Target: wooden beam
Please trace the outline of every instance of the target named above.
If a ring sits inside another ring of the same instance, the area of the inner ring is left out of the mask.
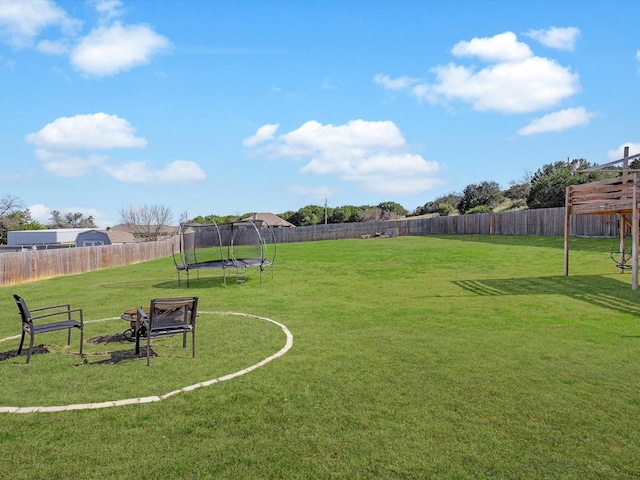
[[[627,223],[628,221],[625,214],[618,214],[619,222],[620,252],[619,258],[619,262],[620,266],[619,273],[624,273],[625,250],[626,248],[626,235]]]
[[[567,276],[569,275],[569,242],[570,226],[571,204],[571,198],[572,186],[568,186],[566,189],[565,204],[565,211],[564,234],[564,275]]]
[[[580,170],[579,172],[587,172],[600,171],[605,169],[603,168],[617,165],[625,161],[632,161],[636,159],[640,159],[640,153],[629,156],[628,154],[629,150],[629,147],[625,147],[624,154],[623,158],[589,168]]]
[[[640,234],[639,230],[640,226],[640,219],[639,217],[640,213],[638,207],[638,188],[640,175],[636,172],[634,175],[635,186],[633,196],[633,206],[634,204],[632,222],[632,290],[638,290],[638,243]]]

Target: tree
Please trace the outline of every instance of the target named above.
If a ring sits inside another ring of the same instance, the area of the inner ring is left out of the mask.
[[[485,213],[490,213],[493,211],[492,210],[489,206],[485,205],[480,205],[470,209],[465,212],[466,214]]]
[[[378,207],[369,207],[362,210],[361,216],[361,222],[367,222],[380,221],[382,218],[382,210]]]
[[[361,222],[361,217],[362,209],[363,208],[349,205],[345,205],[347,206],[336,207],[332,209],[332,213],[329,217],[329,223],[350,223]]]
[[[441,216],[450,216],[455,214],[456,212],[456,208],[450,203],[445,202],[443,203],[438,204],[438,208],[437,213]]]
[[[531,176],[531,185],[529,193],[527,197],[527,204],[529,208],[546,208],[561,207],[565,206],[566,188],[571,185],[577,185],[599,180],[609,177],[614,174],[602,172],[597,172],[579,173],[582,171],[596,165],[588,162],[582,159],[576,159],[546,164]]]
[[[0,244],[6,244],[8,231],[21,230],[28,230],[45,229],[46,227],[32,219],[29,209],[24,208],[21,201],[15,196],[8,195],[0,199]]]
[[[395,202],[390,201],[381,203],[377,206],[381,212],[381,220],[391,220],[403,217],[407,215],[408,211],[401,205]]]
[[[191,221],[197,223],[204,223],[202,224],[214,223],[214,222],[219,224],[224,223],[229,223],[237,221],[241,218],[245,218],[238,215],[233,215],[221,216],[212,214],[210,215],[202,216],[198,216],[194,217]]]
[[[290,221],[289,219],[296,213],[293,211],[288,211],[281,213],[277,214],[277,216],[285,220]]]
[[[436,213],[442,216],[452,215],[457,212],[456,207],[462,199],[462,196],[458,193],[449,193],[449,194],[439,197],[432,201],[426,203],[421,207],[416,208],[413,215],[422,215]]]
[[[145,241],[154,241],[159,239],[165,232],[166,227],[170,225],[172,221],[172,212],[170,208],[162,205],[154,205],[150,206],[144,205],[135,207],[130,206],[119,211],[122,222],[133,235]]]
[[[470,184],[464,189],[461,200],[458,205],[458,208],[461,213],[466,213],[475,207],[484,206],[491,208],[495,207],[503,198],[499,183],[492,181],[484,181],[478,184]]]
[[[50,217],[50,221],[49,228],[95,228],[97,227],[92,216],[85,217],[81,212],[68,213],[63,216],[58,210],[52,210]]]
[[[321,222],[324,223],[325,206],[309,205],[298,210],[293,216],[288,219],[288,221],[297,226],[304,226],[315,225]]]

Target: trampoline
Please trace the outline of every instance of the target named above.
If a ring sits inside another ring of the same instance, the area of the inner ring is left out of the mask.
[[[223,283],[226,288],[227,278],[234,271],[236,283],[245,283],[247,279],[247,269],[256,268],[259,273],[260,284],[262,281],[262,272],[267,268],[271,267],[271,275],[273,279],[276,250],[276,242],[275,235],[271,227],[264,221],[247,219],[235,222],[225,223],[183,223],[180,227],[180,249],[178,260],[174,252],[173,259],[180,283],[180,271],[185,272],[188,287],[190,282],[189,275],[190,271],[194,270],[199,278],[199,270],[222,270]]]

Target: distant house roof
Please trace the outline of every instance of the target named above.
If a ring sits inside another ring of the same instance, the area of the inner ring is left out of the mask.
[[[78,234],[75,242],[77,247],[78,246],[103,245],[132,243],[136,243],[136,239],[131,233],[123,231],[105,230],[94,229],[88,231],[82,232]]]
[[[263,222],[267,224],[272,227],[296,227],[293,224],[271,213],[256,213],[243,219],[244,220],[258,220]]]
[[[135,243],[136,241],[134,235],[129,232],[110,229],[111,230],[99,230],[102,232],[106,233],[110,240],[112,244],[117,243]]]

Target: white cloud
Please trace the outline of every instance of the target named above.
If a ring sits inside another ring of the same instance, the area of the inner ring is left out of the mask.
[[[526,35],[541,43],[541,44],[551,48],[567,51],[574,51],[576,40],[580,33],[580,29],[573,27],[567,27],[563,28],[555,27],[548,28],[550,29],[531,30],[526,33]]]
[[[43,40],[38,43],[36,49],[41,52],[52,55],[60,55],[68,53],[69,47],[68,42],[63,39],[55,41],[47,40]]]
[[[358,184],[364,189],[389,194],[412,194],[426,191],[441,183],[438,174],[441,168],[438,163],[426,160],[419,155],[408,152],[405,140],[397,126],[391,121],[374,121],[355,120],[343,125],[324,125],[314,121],[308,121],[297,129],[279,136],[260,148],[260,152],[272,158],[281,158],[293,160],[303,160],[307,163],[300,169],[301,173],[317,175],[334,175],[345,181]]]
[[[117,148],[138,148],[147,146],[146,139],[135,136],[135,130],[128,121],[117,116],[103,113],[77,115],[73,117],[61,117],[43,127],[39,132],[27,135],[26,140],[48,150],[61,151],[71,151],[97,149],[102,150]]]
[[[194,162],[182,160],[171,162],[161,169],[154,169],[150,162],[132,161],[117,165],[112,163],[108,157],[91,152],[97,150],[108,150],[118,148],[141,148],[147,145],[146,139],[135,136],[135,130],[126,119],[103,113],[61,117],[48,124],[38,132],[27,135],[26,140],[40,147],[36,151],[36,157],[43,169],[58,177],[78,177],[93,174],[106,174],[119,181],[127,183],[184,183],[206,179],[206,173]],[[80,154],[89,151],[88,155]]]
[[[247,147],[254,147],[261,143],[273,139],[275,133],[279,127],[279,124],[268,124],[260,127],[253,136],[243,139],[243,145]]]
[[[115,166],[113,165],[104,165],[103,170],[117,180],[126,183],[163,184],[169,183],[173,184],[186,183],[205,180],[206,174],[196,163],[189,161],[179,160],[170,163],[160,170],[154,170],[151,166],[149,162],[140,161],[127,163]]]
[[[29,211],[33,220],[43,224],[49,223],[52,209],[49,208],[42,204],[35,204],[27,207]]]
[[[308,156],[319,152],[334,151],[347,151],[353,154],[363,154],[368,151],[381,149],[385,150],[401,148],[405,146],[405,140],[396,125],[390,121],[382,121],[376,122],[360,120],[354,120],[345,125],[335,126],[330,124],[324,125],[315,121],[308,121],[299,128],[281,136],[283,151],[291,155],[299,155]]]
[[[0,11],[0,37],[6,38],[11,45],[17,48],[32,46],[34,40],[44,28],[55,26],[60,27],[64,33],[71,34],[77,30],[81,24],[80,21],[70,18],[65,11],[58,6],[51,0],[2,0]]]
[[[557,132],[579,126],[586,126],[596,114],[587,111],[584,107],[566,109],[548,114],[534,120],[525,127],[518,131],[518,135],[530,135],[547,132]]]
[[[373,79],[375,83],[382,85],[385,88],[391,90],[402,90],[407,88],[413,84],[417,83],[417,80],[407,76],[403,76],[393,79],[386,75],[380,74],[376,74]]]
[[[474,38],[470,41],[462,41],[453,46],[451,51],[454,56],[462,57],[475,56],[485,61],[492,62],[507,62],[518,61],[530,58],[534,55],[528,45],[518,41],[516,35],[512,32],[506,32],[487,38]]]
[[[312,187],[300,185],[292,185],[287,187],[287,191],[292,194],[316,201],[324,200],[333,196],[334,190],[327,187]]]
[[[86,217],[92,216],[98,228],[105,228],[116,224],[115,219],[110,214],[106,214],[96,209],[81,207],[65,207],[61,208],[57,207],[52,208],[48,207],[43,204],[35,204],[28,207],[33,220],[45,225],[50,223],[52,211],[55,210],[59,212],[64,216],[68,213],[81,213]]]
[[[95,172],[101,168],[107,161],[106,157],[93,154],[86,157],[70,154],[66,152],[54,152],[44,149],[36,149],[36,157],[43,169],[57,177],[75,178],[88,175]]]
[[[122,6],[122,2],[119,0],[90,0],[89,3],[93,5],[96,11],[101,17],[102,21],[107,22],[122,15],[122,11],[120,9]]]
[[[321,84],[320,88],[324,90],[336,90],[340,82],[330,77],[326,77]]]
[[[457,55],[475,55],[484,60],[492,60],[497,62],[479,70],[474,67],[458,65],[453,63],[445,66],[438,66],[433,69],[437,78],[437,82],[417,85],[412,89],[412,93],[416,98],[434,103],[445,101],[461,101],[471,104],[474,109],[481,111],[495,111],[505,113],[521,113],[537,111],[554,107],[562,100],[575,94],[579,89],[579,77],[567,67],[563,67],[553,60],[532,55],[526,46],[518,41],[514,34],[509,32],[486,39],[474,39],[470,42],[459,42],[452,51]]]
[[[640,143],[627,142],[620,145],[618,148],[607,151],[607,156],[610,161],[615,161],[624,158],[624,148],[629,146],[629,155],[634,155],[640,153]]]
[[[71,63],[78,70],[86,74],[96,76],[106,76],[113,75],[150,62],[151,57],[169,49],[171,45],[170,41],[165,37],[156,33],[148,25],[122,25],[119,21],[108,27],[99,27],[92,31],[88,36],[84,37],[71,53]]]
[[[37,50],[43,53],[56,55],[69,54],[69,60],[74,68],[85,75],[99,77],[113,75],[149,63],[153,56],[170,49],[172,43],[165,37],[158,34],[147,24],[126,25],[114,20],[122,15],[122,2],[118,0],[88,0],[89,4],[94,7],[98,15],[98,26],[84,37],[78,37],[82,22],[71,17],[52,0],[0,0],[0,37],[16,48],[31,47],[45,29],[58,28],[62,33],[61,38],[46,38],[37,42]]]

